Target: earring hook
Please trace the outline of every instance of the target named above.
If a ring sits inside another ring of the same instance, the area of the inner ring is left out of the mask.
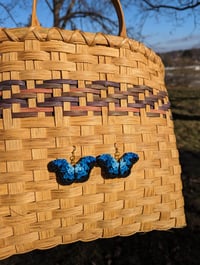
[[[118,160],[120,156],[120,154],[116,143],[114,143],[115,150],[115,154],[114,155],[116,160]]]
[[[75,156],[76,146],[73,146],[73,151],[70,153],[72,154],[70,158],[71,163],[72,165],[75,164]]]

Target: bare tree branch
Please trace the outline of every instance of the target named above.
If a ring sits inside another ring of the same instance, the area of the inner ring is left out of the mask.
[[[62,23],[61,28],[65,28],[68,20],[69,20],[72,13],[73,8],[75,4],[75,0],[71,0],[71,3],[70,3],[65,15],[63,18],[63,19]]]
[[[77,28],[77,19],[79,19],[79,26],[80,26],[82,18],[87,18],[91,21],[91,25],[94,24],[92,21],[96,23],[96,25],[100,26],[104,31],[108,33],[112,33],[114,27],[117,27],[117,22],[115,17],[109,15],[110,8],[112,7],[111,1],[105,1],[96,2],[85,0],[56,0],[45,0],[46,4],[53,15],[53,23],[55,27],[59,27],[64,29],[68,24],[73,29]],[[105,11],[107,7],[107,12]]]
[[[49,1],[47,0],[45,0],[46,3],[51,12],[53,13],[53,9]]]
[[[53,11],[54,25],[55,27],[59,27],[59,22],[60,14],[61,8],[62,10],[64,0],[53,0]]]
[[[105,30],[106,29],[109,27],[107,27],[103,24],[107,23],[114,24],[112,25],[117,26],[117,23],[116,23],[111,19],[108,17],[103,15],[103,14],[93,11],[78,11],[70,13],[69,13],[67,17],[66,16],[60,17],[60,21],[65,21],[62,23],[62,28],[64,28],[63,26],[66,26],[66,22],[71,19],[74,18],[82,18],[89,17],[96,21],[103,26],[104,25]],[[102,20],[105,20],[105,22],[103,23]]]
[[[178,11],[182,11],[190,9],[193,9],[199,6],[200,6],[200,2],[198,1],[194,3],[193,4],[193,0],[192,2],[182,6],[183,5],[177,6],[161,4],[154,4],[150,1],[146,0],[142,0],[149,6],[148,10],[152,10],[167,9],[173,9]]]
[[[67,27],[72,29],[81,28],[84,30],[93,31],[101,31],[113,34],[117,29],[118,22],[113,8],[111,0],[102,0],[98,1],[84,0],[45,0],[46,7],[53,17],[53,26],[65,29]],[[147,38],[143,33],[143,29],[149,18],[153,17],[159,21],[161,16],[166,16],[174,28],[181,24],[190,16],[192,16],[194,20],[194,26],[197,28],[200,24],[199,20],[200,10],[200,1],[194,0],[179,0],[175,1],[159,0],[121,0],[122,5],[125,13],[130,10],[132,10],[134,14],[134,20],[130,17],[129,23],[127,23],[127,29],[129,36],[143,41]],[[1,23],[4,24],[5,19],[10,19],[16,26],[23,25],[18,22],[19,16],[14,15],[19,7],[25,9],[25,5],[19,4],[30,2],[25,0],[17,1],[19,0],[0,0],[0,9],[2,9]],[[22,23],[26,26],[26,21]],[[180,12],[186,10],[189,12]]]
[[[4,5],[1,1],[0,4],[0,6],[6,11],[10,18],[14,23],[17,27],[19,24],[15,19],[14,16],[13,16],[11,11],[10,10],[9,6],[5,4]]]

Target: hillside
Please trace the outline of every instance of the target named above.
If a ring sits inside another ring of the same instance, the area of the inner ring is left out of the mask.
[[[184,189],[183,189],[185,201],[185,205],[188,227],[191,232],[190,237],[193,231],[196,233],[200,231],[200,219],[199,215],[200,211],[200,201],[199,197],[200,191],[200,168],[199,164],[200,158],[200,93],[200,49],[192,49],[194,50],[179,51],[162,54],[159,56],[161,56],[166,67],[166,85],[168,90],[174,122],[176,138],[179,151],[182,170],[182,177]],[[200,238],[196,235],[193,239],[200,240]],[[191,264],[195,264],[194,260],[191,259]],[[183,251],[187,251],[187,247],[186,249]],[[195,250],[195,243],[194,248]]]
[[[165,53],[159,54],[162,59],[165,66],[166,76],[166,83],[168,88],[179,87],[196,88],[196,89],[200,88],[200,49],[191,49],[193,50],[176,51]]]
[[[200,49],[193,49],[189,50],[183,50],[168,52],[164,53],[160,53],[159,55],[162,59],[165,66],[168,67],[182,67],[188,65],[186,66],[200,65]]]

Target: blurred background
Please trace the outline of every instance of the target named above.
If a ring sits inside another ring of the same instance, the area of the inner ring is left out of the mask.
[[[165,52],[174,50],[200,48],[200,1],[178,0],[173,1],[161,0],[121,0],[125,16],[129,37],[143,42],[155,51],[160,52]],[[118,23],[116,13],[110,0],[93,1],[91,0],[38,0],[37,9],[37,13],[42,26],[45,27],[52,27],[52,26],[69,29],[80,29],[84,31],[101,32],[117,35],[118,31]],[[0,0],[0,27],[22,27],[30,24],[31,17],[32,1],[22,0]]]

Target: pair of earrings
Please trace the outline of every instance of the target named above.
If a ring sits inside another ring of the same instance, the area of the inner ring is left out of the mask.
[[[107,179],[109,178],[113,179],[114,178],[123,178],[127,177],[130,173],[132,166],[138,161],[139,157],[137,154],[130,152],[125,153],[120,157],[118,149],[115,142],[115,153],[114,157],[109,154],[102,154],[96,157],[91,156],[87,156],[80,158],[78,162],[75,163],[75,153],[76,147],[74,146],[71,155],[70,159],[70,163],[64,159],[58,159],[51,161],[48,165],[48,171],[56,173],[57,180],[59,184],[64,185],[68,185],[74,182],[83,182],[88,180],[91,171],[94,166],[99,166],[101,169],[101,173],[103,177]]]

